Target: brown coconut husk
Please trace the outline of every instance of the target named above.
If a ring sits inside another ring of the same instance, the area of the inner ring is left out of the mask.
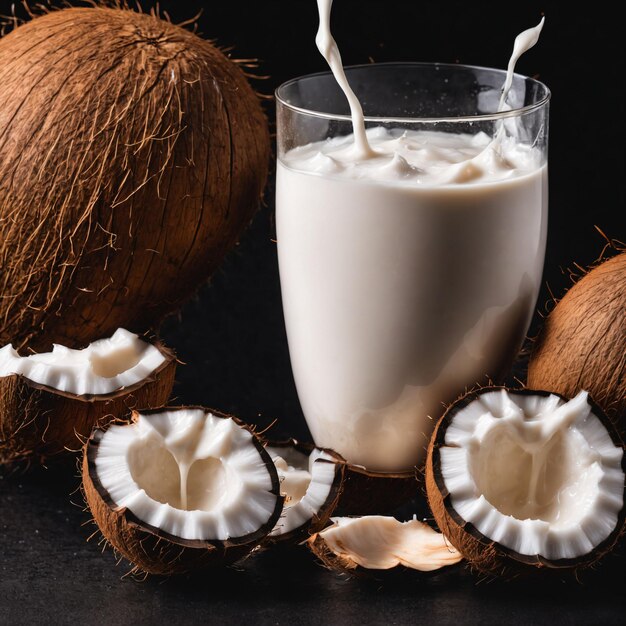
[[[257,449],[268,467],[272,478],[272,493],[276,495],[276,506],[269,520],[254,533],[225,541],[186,540],[172,535],[150,525],[139,519],[126,508],[117,507],[107,490],[102,485],[96,472],[95,461],[99,443],[106,429],[94,431],[84,448],[82,468],[82,488],[84,498],[101,533],[111,546],[134,566],[130,572],[169,576],[207,567],[227,566],[240,560],[259,548],[279,518],[283,505],[283,499],[280,495],[278,476],[271,458],[251,427],[232,416],[210,409],[214,416],[233,420],[241,427],[253,433],[252,443]],[[141,414],[197,408],[208,410],[203,407],[166,407],[150,411],[141,411]],[[134,410],[131,421],[138,419],[138,412]]]
[[[548,389],[571,398],[579,391],[584,389],[590,392],[594,399],[619,426],[622,436],[626,435],[626,252],[622,252],[597,266],[585,275],[571,288],[548,316],[535,344],[529,361],[527,385],[531,388]]]
[[[626,505],[622,510],[615,528],[609,537],[588,554],[574,559],[549,560],[539,555],[521,555],[484,535],[470,523],[466,522],[455,510],[441,473],[440,449],[444,447],[447,428],[452,423],[457,412],[475,400],[483,393],[497,389],[502,389],[522,395],[535,395],[548,396],[554,392],[524,389],[508,389],[504,387],[491,387],[468,393],[451,405],[438,422],[429,445],[426,466],[426,485],[429,505],[439,529],[465,558],[471,568],[485,574],[511,579],[531,574],[552,576],[587,568],[594,565],[613,550],[625,533]],[[594,413],[606,428],[614,443],[624,449],[624,444],[611,421],[600,407],[589,397],[588,401]],[[626,455],[622,460],[622,468],[626,473]],[[624,490],[624,500],[626,503],[626,484]]]
[[[151,15],[111,8],[93,7],[52,11],[15,28],[0,40],[0,302],[0,346],[10,342],[39,351],[50,349],[52,341],[75,348],[123,327],[141,333],[178,308],[215,269],[255,213],[266,179],[270,149],[268,125],[258,99],[241,68],[213,45],[185,29]]]
[[[145,379],[133,385],[109,394],[81,396],[60,391],[52,387],[34,382],[21,375],[13,375],[0,378],[0,463],[13,463],[25,460],[42,462],[65,453],[79,451],[94,428],[104,427],[111,421],[122,419],[130,415],[130,411],[136,408],[161,406],[169,400],[173,388],[177,361],[174,353],[159,342],[155,345],[165,357],[165,361]]]

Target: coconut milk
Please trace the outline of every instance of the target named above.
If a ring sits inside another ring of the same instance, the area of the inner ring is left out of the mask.
[[[292,367],[302,408],[317,446],[334,448],[350,462],[385,471],[406,469],[423,461],[428,440],[443,404],[454,399],[465,387],[497,375],[518,350],[530,320],[540,284],[545,247],[547,206],[547,174],[540,153],[505,136],[469,135],[364,127],[360,105],[346,82],[339,53],[329,31],[330,0],[320,0],[320,29],[317,42],[350,102],[355,134],[292,149],[279,159],[277,175],[277,230],[281,285]],[[528,30],[525,42],[534,44]]]

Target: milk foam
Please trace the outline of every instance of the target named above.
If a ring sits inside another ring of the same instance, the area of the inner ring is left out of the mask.
[[[434,131],[417,131],[374,127],[366,131],[367,140],[376,155],[362,159],[354,158],[354,135],[340,136],[293,149],[282,157],[283,165],[298,171],[353,180],[365,180],[395,184],[430,185],[465,184],[503,180],[531,172],[539,168],[541,163],[541,153],[506,136],[497,146],[487,134],[481,132],[475,135],[446,133]]]

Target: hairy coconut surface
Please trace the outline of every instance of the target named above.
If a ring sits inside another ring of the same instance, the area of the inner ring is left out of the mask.
[[[530,358],[527,383],[530,388],[545,389],[571,397],[582,389],[589,391],[597,403],[602,406],[609,416],[616,419],[623,435],[626,431],[626,253],[622,252],[591,270],[571,288],[548,316]]]
[[[82,471],[82,487],[85,500],[101,533],[114,549],[132,563],[133,571],[159,575],[171,575],[211,566],[225,566],[242,559],[260,546],[274,526],[278,519],[283,506],[283,499],[279,492],[279,480],[271,458],[251,427],[231,416],[212,410],[211,416],[231,420],[252,435],[250,444],[257,450],[270,474],[272,485],[271,493],[276,497],[275,507],[269,519],[254,532],[242,537],[236,537],[225,540],[189,540],[171,534],[149,524],[135,516],[128,508],[117,505],[99,479],[96,462],[98,447],[106,429],[95,429],[84,448]],[[147,415],[198,409],[202,407],[167,407],[153,411],[133,412],[132,418],[133,422]]]
[[[607,539],[586,555],[573,559],[550,560],[538,555],[521,555],[484,535],[470,523],[460,517],[453,507],[451,501],[451,496],[442,477],[440,449],[445,446],[446,431],[453,422],[456,414],[476,399],[480,394],[505,387],[493,387],[466,394],[449,407],[436,426],[428,450],[426,469],[426,485],[429,505],[440,530],[466,559],[471,567],[485,574],[500,576],[509,579],[530,573],[551,575],[565,571],[573,571],[592,566],[613,550],[626,531],[625,519],[626,508],[622,508],[617,525]],[[625,447],[611,421],[597,404],[588,398],[594,414],[606,428],[615,445]],[[555,395],[547,391],[517,389],[513,392],[520,395],[539,396]],[[626,456],[622,461],[622,467],[626,472]],[[624,485],[624,496],[626,499],[626,485]]]
[[[66,452],[80,450],[94,428],[104,426],[111,421],[125,418],[133,409],[163,406],[170,398],[174,383],[176,367],[176,357],[172,351],[158,342],[155,345],[166,359],[150,376],[136,384],[108,394],[84,396],[67,393],[46,385],[36,383],[21,375],[0,377],[0,463],[9,463],[32,459],[42,461]]]
[[[53,340],[69,347],[79,347],[120,327],[143,332],[176,308],[212,273],[255,213],[266,178],[270,146],[267,122],[257,97],[240,68],[205,39],[154,16],[126,10],[103,8],[71,8],[36,17],[0,40],[0,344],[12,342],[18,348],[48,349]]]

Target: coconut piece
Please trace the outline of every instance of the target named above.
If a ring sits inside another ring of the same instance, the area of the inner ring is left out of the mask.
[[[465,396],[450,407],[438,424],[430,444],[427,465],[427,489],[430,506],[440,529],[476,569],[486,572],[509,575],[541,569],[579,568],[593,564],[613,548],[624,525],[624,508],[626,463],[623,444],[609,419],[584,391],[568,402],[560,396],[543,391],[486,388]]]
[[[165,315],[178,309],[214,271],[255,214],[266,179],[271,151],[267,119],[243,69],[210,42],[153,14],[95,6],[52,11],[19,26],[0,40],[0,346],[12,341],[17,348],[27,346],[39,351],[49,349],[52,341],[74,348],[109,335],[120,326],[137,332],[154,327]]]
[[[292,439],[285,442],[266,442],[266,448],[277,469],[280,481],[280,489],[285,498],[284,508],[280,518],[270,535],[272,542],[282,542],[297,543],[303,541],[326,525],[340,498],[344,474],[345,462],[342,457],[333,451],[314,447]]]
[[[309,547],[329,568],[349,572],[359,568],[371,570],[388,570],[399,566],[423,572],[430,572],[459,562],[462,558],[459,552],[449,544],[444,536],[426,524],[415,519],[407,522],[401,522],[392,517],[374,515],[361,517],[342,517],[332,518],[333,525],[325,529],[310,539]]]
[[[583,389],[588,390],[594,399],[621,428],[622,437],[626,436],[626,251],[596,266],[572,287],[549,315],[537,340],[530,358],[528,370],[528,387],[546,389],[571,397]]]
[[[133,413],[131,423],[94,431],[85,449],[83,463],[83,484],[86,501],[100,530],[113,547],[132,563],[136,570],[156,574],[172,574],[210,565],[224,565],[240,559],[255,549],[274,527],[282,509],[283,499],[279,492],[279,478],[271,458],[250,428],[234,418],[200,407],[176,407]]]
[[[417,479],[419,475],[416,469],[403,472],[380,472],[368,470],[362,466],[347,464],[342,494],[335,514],[343,516],[368,515],[390,513],[417,495],[420,484]]]
[[[118,329],[112,337],[96,341],[81,350],[73,350],[56,344],[51,352],[21,357],[10,344],[0,349],[0,462],[5,463],[28,458],[43,460],[66,451],[78,451],[95,426],[103,426],[109,421],[123,417],[133,408],[162,406],[169,398],[173,387],[176,365],[175,354],[156,340],[153,344],[123,329]]]

